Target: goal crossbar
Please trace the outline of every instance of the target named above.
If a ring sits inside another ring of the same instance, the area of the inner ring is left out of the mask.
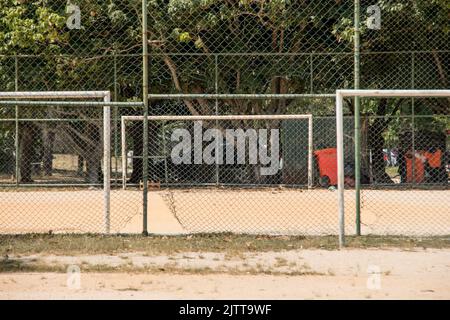
[[[0,92],[0,99],[85,99],[104,98],[111,95],[109,91],[14,91],[12,92]]]
[[[313,185],[313,115],[308,114],[306,115],[211,115],[189,116],[149,116],[146,118],[150,121],[202,121],[239,120],[295,120],[304,119],[308,120],[308,188],[311,189]],[[126,189],[127,170],[128,158],[126,150],[127,150],[126,137],[126,121],[144,121],[145,117],[143,116],[121,116],[121,139],[122,161],[122,181],[123,189]]]
[[[443,98],[450,97],[450,90],[336,90],[336,114],[337,146],[338,170],[338,205],[339,227],[339,244],[342,248],[345,244],[345,222],[344,218],[345,214],[344,197],[344,181],[345,177],[344,172],[344,153],[343,110],[344,99],[348,97],[373,98],[397,98],[401,97],[416,98]]]

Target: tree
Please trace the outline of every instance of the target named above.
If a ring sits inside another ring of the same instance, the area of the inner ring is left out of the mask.
[[[26,57],[20,57],[19,74],[20,90],[103,90],[112,86],[114,82],[111,78],[112,58],[101,58],[111,53],[135,52],[134,48],[139,49],[139,21],[135,16],[138,3],[126,1],[83,1],[79,3],[84,14],[82,30],[69,30],[66,26],[67,17],[65,11],[67,1],[54,1],[37,0],[29,1],[0,0],[0,55],[30,55]],[[101,122],[90,120],[101,117],[101,109],[87,112],[80,109],[55,108],[41,109],[37,112],[31,108],[20,107],[20,117],[30,117],[79,118],[86,120],[84,124],[75,126],[68,122],[59,122],[51,126],[41,123],[33,124],[21,122],[19,129],[21,133],[20,147],[21,182],[31,182],[31,159],[35,157],[34,144],[40,134],[44,140],[43,162],[46,174],[51,174],[51,141],[56,132],[87,164],[87,182],[98,183],[101,179]],[[5,59],[0,62],[0,71],[10,68],[14,59]],[[14,90],[14,79],[10,77],[5,80],[5,89]],[[29,135],[31,129],[35,134]],[[5,74],[12,73],[5,70]]]
[[[384,1],[380,0],[376,3],[381,7],[382,17],[382,28],[378,30],[369,30],[362,22],[362,40],[361,75],[363,88],[384,89],[393,89],[418,88],[429,89],[448,88],[448,78],[450,71],[450,55],[448,51],[450,42],[448,20],[448,0],[432,0]],[[404,130],[418,130],[412,127],[410,122],[394,119],[398,115],[411,115],[411,106],[408,100],[402,99],[379,99],[375,102],[364,98],[362,106],[362,114],[363,166],[366,170],[370,167],[369,160],[369,150],[372,154],[373,181],[377,183],[393,183],[385,171],[384,156],[383,150],[386,146],[385,136],[389,132],[390,136],[397,136]],[[450,108],[450,100],[438,99],[439,100],[416,101],[415,114],[446,114]],[[338,29],[347,41],[352,41],[350,30],[351,26],[344,23]],[[363,1],[363,7],[374,4],[369,1]],[[427,128],[433,127],[428,121]]]
[[[213,93],[333,93],[335,89],[353,87],[353,5],[352,1],[332,0],[311,1],[293,0],[149,0],[150,85],[152,92]],[[16,54],[27,54],[35,57],[19,58],[29,64],[20,66],[20,90],[93,90],[118,88],[118,100],[135,100],[141,98],[141,4],[139,0],[73,0],[82,11],[82,29],[70,31],[66,26],[65,0],[30,0],[26,1],[0,0],[0,56],[0,79],[5,90],[14,90],[13,61],[10,57]],[[362,87],[367,88],[407,88],[412,87],[410,51],[421,52],[415,55],[416,70],[414,87],[448,88],[450,59],[449,52],[448,0],[380,0],[376,2],[382,8],[382,30],[369,30],[362,23]],[[101,150],[92,146],[101,135],[100,123],[89,120],[99,117],[100,111],[87,113],[61,108],[51,108],[53,117],[79,117],[86,120],[85,125],[61,124],[50,127],[36,125],[43,140],[50,132],[64,132],[64,140],[86,161],[92,160],[88,181],[95,184],[101,178],[99,174]],[[383,168],[376,175],[376,181],[387,181],[382,160],[382,150],[386,133],[401,130],[397,122],[369,121],[369,116],[386,116],[404,113],[406,102],[391,100],[381,100],[376,103],[363,103],[363,134],[368,148],[375,154],[375,167]],[[312,108],[319,114],[333,114],[333,104],[322,100],[299,101],[281,100],[229,100],[219,102],[220,113],[249,114],[275,114],[287,111],[301,113]],[[192,114],[210,114],[215,112],[215,106],[205,99],[184,100],[182,105],[164,101],[152,102],[151,113]],[[447,112],[449,101],[440,101],[436,104],[423,106],[434,112]],[[132,136],[137,154],[142,133],[138,127]],[[362,11],[374,2],[363,0]],[[22,115],[31,115],[30,109],[21,108]],[[367,151],[363,155],[367,168],[369,156]],[[116,85],[113,79],[114,70],[119,76]],[[135,169],[143,166],[136,158]],[[50,150],[45,150],[46,164]],[[43,110],[41,116],[46,117],[48,111]],[[311,87],[311,66],[314,74]],[[132,178],[139,181],[140,174]],[[265,126],[277,126],[274,122]]]
[[[309,91],[309,56],[300,54],[314,52],[333,53],[350,50],[351,45],[339,41],[338,37],[332,32],[334,24],[338,23],[342,17],[351,17],[353,10],[351,5],[327,0],[320,4],[314,2],[281,0],[273,1],[252,1],[224,0],[216,1],[152,0],[150,4],[151,19],[150,26],[150,43],[152,50],[157,78],[167,80],[154,88],[166,91],[171,86],[175,92],[192,93],[213,93],[215,85],[215,54],[219,54],[218,60],[218,87],[219,92],[242,93],[300,93]],[[268,113],[275,114],[281,112],[291,101],[276,100],[270,101],[238,101],[230,99],[224,103],[227,113]],[[211,113],[211,108],[205,100],[199,99],[195,101],[184,101],[189,113],[194,115]],[[327,63],[336,69],[340,61],[335,60]],[[339,77],[337,72],[326,77]]]
[[[153,91],[188,93],[223,93],[250,93],[261,94],[268,93],[279,94],[311,92],[310,83],[310,65],[311,53],[318,52],[330,54],[325,58],[316,56],[316,65],[319,69],[328,68],[336,72],[329,74],[315,73],[316,92],[332,92],[334,88],[326,87],[326,83],[351,83],[351,75],[338,71],[345,68],[342,57],[339,53],[351,51],[351,45],[342,41],[333,32],[333,27],[344,17],[351,17],[353,10],[352,5],[338,1],[325,1],[321,3],[305,1],[238,1],[234,0],[208,1],[187,1],[179,0],[163,1],[153,0],[149,4],[150,20],[149,42],[152,50],[152,59]],[[230,99],[217,102],[220,114],[275,114],[284,113],[288,110],[295,112],[308,106],[308,102],[293,101],[285,99],[261,100],[245,100]],[[215,113],[215,106],[206,99],[186,100],[184,109],[179,109],[177,113],[194,115]],[[257,168],[246,174],[255,181],[261,181]],[[278,127],[280,123],[268,120],[264,125],[267,129]],[[319,106],[328,109],[332,108],[322,101]],[[240,127],[245,127],[246,123],[240,123]]]

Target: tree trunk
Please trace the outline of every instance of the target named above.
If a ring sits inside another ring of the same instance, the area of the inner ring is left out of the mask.
[[[55,133],[46,126],[43,129],[42,137],[43,141],[43,164],[44,174],[47,176],[51,176],[52,174],[53,160],[53,146],[55,138]]]
[[[77,168],[77,175],[81,177],[82,177],[84,173],[84,158],[80,155],[78,155]]]
[[[102,178],[101,161],[101,160],[97,155],[93,154],[91,156],[87,157],[86,158],[87,178],[88,182],[94,184],[101,182]]]
[[[97,147],[101,144],[101,138],[100,129],[96,126],[92,124],[88,124],[86,131],[87,136],[95,143],[85,146],[85,151],[83,157],[86,162],[87,176],[87,181],[92,184],[96,184],[103,181],[102,176],[101,164],[102,156],[101,148]]]
[[[19,137],[20,148],[19,149],[20,173],[20,183],[28,183],[32,182],[32,164],[35,153],[34,146],[33,142],[34,142],[35,131],[35,127],[30,123],[26,122],[20,124]]]

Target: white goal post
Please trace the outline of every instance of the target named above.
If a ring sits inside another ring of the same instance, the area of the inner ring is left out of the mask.
[[[401,97],[414,98],[443,98],[450,97],[450,90],[336,90],[336,119],[337,141],[338,174],[338,205],[339,227],[339,244],[342,248],[345,244],[345,223],[344,218],[345,214],[344,197],[344,155],[343,108],[344,98],[349,97],[372,98],[397,98]]]
[[[37,100],[60,99],[103,99],[103,153],[104,151],[103,159],[104,183],[103,187],[104,203],[104,231],[106,234],[110,233],[110,195],[111,151],[110,149],[111,127],[110,123],[111,119],[111,108],[107,103],[111,103],[111,96],[110,91],[46,91],[24,92],[19,92],[0,92],[0,106],[2,100],[13,99],[18,101],[22,100],[39,99]],[[34,105],[30,100],[30,106]]]
[[[313,121],[313,117],[310,113],[305,115],[222,115],[186,116],[149,116],[148,121],[210,121],[233,120],[291,120],[308,119],[308,187],[310,190],[313,186]],[[127,154],[126,131],[126,121],[144,121],[144,116],[122,116],[121,121],[121,139],[122,161],[122,181],[123,189],[126,189],[127,169],[128,158]]]

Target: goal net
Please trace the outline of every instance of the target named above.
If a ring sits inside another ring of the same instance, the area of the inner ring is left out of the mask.
[[[148,220],[150,226],[166,224],[166,232],[221,232],[283,234],[322,234],[335,233],[337,225],[334,212],[335,194],[319,186],[314,150],[313,116],[309,114],[299,115],[218,115],[196,116],[149,116],[149,209]],[[142,187],[142,129],[144,116],[123,116],[121,121],[122,153],[122,181],[123,189],[130,190]]]

